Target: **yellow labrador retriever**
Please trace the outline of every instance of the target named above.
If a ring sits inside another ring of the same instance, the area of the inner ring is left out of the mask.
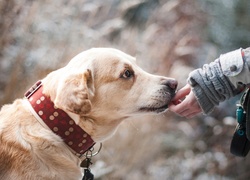
[[[74,180],[81,179],[82,173],[80,166],[81,156],[96,142],[101,142],[112,135],[115,131],[118,125],[124,120],[134,116],[152,113],[160,113],[166,110],[171,99],[175,93],[177,83],[174,79],[150,74],[138,67],[134,58],[118,50],[107,48],[95,48],[83,52],[76,56],[64,67],[48,74],[45,78],[38,82],[25,94],[25,98],[16,100],[13,104],[3,106],[0,113],[0,180],[36,180],[40,179],[67,180]]]

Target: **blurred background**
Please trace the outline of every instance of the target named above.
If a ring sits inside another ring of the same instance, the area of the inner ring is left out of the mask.
[[[179,82],[179,89],[184,85],[190,71],[214,60],[221,54],[241,47],[245,48],[249,46],[250,38],[250,0],[244,0],[139,0],[52,0],[1,0],[0,6],[0,106],[23,96],[24,92],[39,79],[43,78],[48,73],[63,66],[74,56],[84,50],[94,47],[111,47],[119,49],[136,57],[139,65],[145,70],[152,73],[176,78]],[[104,143],[101,153],[93,159],[92,171],[97,179],[104,180],[116,179],[127,180],[187,180],[200,179],[219,180],[250,179],[250,157],[240,158],[231,155],[229,151],[231,140],[235,127],[235,103],[239,97],[236,97],[227,102],[223,103],[209,116],[201,116],[188,120],[177,116],[170,112],[155,116],[148,116],[123,122],[114,136]]]

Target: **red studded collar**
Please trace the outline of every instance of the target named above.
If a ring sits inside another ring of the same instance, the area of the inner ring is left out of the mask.
[[[77,154],[75,155],[81,156],[95,144],[95,143],[89,135],[69,117],[67,113],[62,110],[55,107],[53,102],[49,99],[51,98],[42,93],[43,89],[42,82],[38,81],[35,85],[30,88],[25,94],[25,96],[28,100],[31,105],[34,112],[32,112],[39,122],[46,126],[63,139],[63,141]]]

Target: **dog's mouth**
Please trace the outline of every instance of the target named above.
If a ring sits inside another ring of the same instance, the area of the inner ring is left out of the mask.
[[[166,109],[167,111],[168,105],[169,104],[165,104],[165,105],[158,107],[143,107],[139,109],[140,111],[147,112],[153,112],[160,113],[165,111]]]
[[[153,104],[145,106],[140,108],[139,111],[144,112],[148,112],[161,113],[167,110],[168,108],[168,106],[172,99],[175,95],[175,92],[170,92],[166,94],[164,95],[166,96],[164,96],[160,99],[158,103]]]

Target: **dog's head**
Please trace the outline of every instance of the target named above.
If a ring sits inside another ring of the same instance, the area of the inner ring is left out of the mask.
[[[51,97],[57,107],[81,117],[89,117],[92,119],[101,119],[98,123],[102,124],[101,120],[109,119],[109,123],[114,120],[119,120],[136,115],[151,113],[159,113],[165,111],[167,108],[169,103],[175,94],[177,83],[174,79],[150,74],[144,71],[138,66],[137,67],[135,58],[120,51],[108,48],[95,48],[81,53],[72,59],[67,66],[54,72],[49,75],[53,80],[49,81],[50,85],[47,90]],[[56,89],[54,91],[49,90],[52,88]],[[50,79],[49,77],[44,80]]]

